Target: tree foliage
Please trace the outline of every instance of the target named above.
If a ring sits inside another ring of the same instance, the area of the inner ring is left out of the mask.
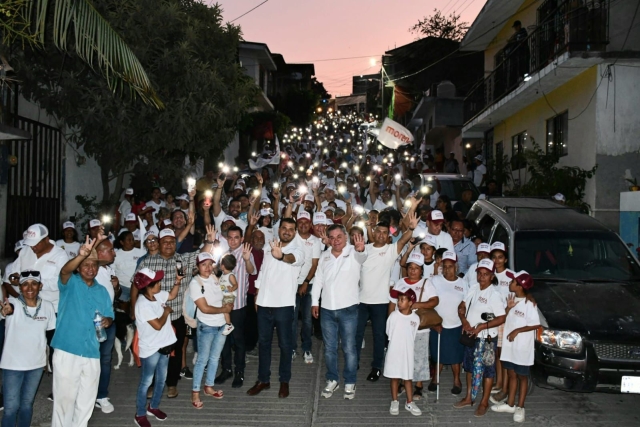
[[[448,39],[456,41],[461,41],[465,34],[468,23],[464,22],[460,22],[460,15],[456,15],[454,11],[447,16],[437,9],[434,9],[434,13],[419,20],[414,26],[410,27],[409,31],[417,35],[419,38],[432,37]]]
[[[274,101],[274,107],[281,112],[290,118],[292,123],[297,126],[305,127],[312,122],[315,110],[320,100],[320,96],[310,89],[289,88],[282,97],[277,97]]]
[[[103,74],[112,90],[128,85],[132,92],[137,93],[143,101],[151,104],[158,108],[163,108],[163,103],[158,97],[145,71],[137,58],[125,42],[88,0],[4,0],[0,5],[0,26],[3,48],[7,48],[14,44],[36,48],[45,48],[45,36],[50,37],[55,48],[65,51],[72,51],[87,64],[92,67],[96,66]]]
[[[244,110],[253,105],[257,89],[253,81],[246,77],[237,60],[237,53],[241,36],[239,27],[228,24],[223,26],[220,6],[215,5],[210,7],[195,0],[93,0],[93,4],[129,45],[149,74],[150,80],[158,89],[158,95],[166,103],[166,110],[160,111],[135,99],[114,97],[108,83],[98,77],[94,71],[74,53],[65,54],[55,49],[36,50],[25,48],[18,57],[14,66],[22,84],[23,95],[39,104],[73,131],[66,135],[68,142],[83,147],[88,155],[96,159],[101,169],[104,201],[117,198],[123,186],[122,176],[137,162],[143,162],[149,170],[155,170],[167,180],[174,179],[186,154],[196,158],[219,155],[232,140]],[[115,190],[111,193],[109,185],[116,178]]]

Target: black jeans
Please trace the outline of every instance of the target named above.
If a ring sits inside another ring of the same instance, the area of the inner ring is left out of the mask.
[[[234,359],[235,369],[236,372],[244,372],[245,366],[245,334],[244,330],[247,310],[251,309],[256,310],[252,307],[246,307],[236,310],[232,310],[230,314],[230,320],[234,327],[234,330],[228,335],[223,348],[221,356],[221,361],[222,369],[231,370],[232,368],[231,358],[232,348],[235,344],[235,355]]]
[[[180,316],[179,318],[171,322],[172,326],[174,327],[177,340],[175,344],[175,349],[174,356],[170,356],[168,366],[166,385],[170,387],[176,387],[180,376],[180,372],[182,368],[182,349],[186,334],[186,325],[183,316]]]
[[[257,345],[258,341],[258,337],[257,314],[255,308],[255,295],[247,294],[247,305],[245,308],[245,313],[246,315],[244,325],[244,342],[246,351],[251,351],[255,349]]]

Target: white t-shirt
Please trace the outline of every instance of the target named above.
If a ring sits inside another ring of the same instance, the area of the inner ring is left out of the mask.
[[[304,252],[296,240],[294,239],[281,249],[284,255],[290,254],[295,257],[295,262],[291,264],[275,259],[271,253],[271,248],[265,245],[263,262],[255,282],[255,287],[259,289],[256,304],[263,307],[282,307],[295,306],[298,285],[297,280],[304,261]]]
[[[198,299],[204,297],[207,305],[220,308],[222,305],[223,294],[216,276],[212,274],[207,278],[196,276],[190,281],[189,288],[191,297],[194,302]],[[198,309],[195,317],[201,322],[208,326],[217,327],[221,326],[225,324],[224,314],[207,314],[203,313]],[[202,291],[204,288],[204,294]]]
[[[427,279],[430,279],[436,275],[434,270],[436,265],[435,260],[428,264],[426,262],[423,266],[423,277]]]
[[[473,181],[476,186],[480,186],[482,182],[483,174],[484,176],[487,172],[486,166],[483,164],[479,164],[481,165],[477,165],[475,170],[469,172],[469,177],[472,177]]]
[[[165,202],[161,200],[160,203],[156,203],[152,200],[149,200],[145,205],[145,206],[149,206],[154,208],[155,209],[153,213],[153,219],[154,225],[157,221],[157,215],[159,212],[160,208],[167,206]]]
[[[388,378],[400,378],[406,380],[413,379],[414,361],[414,344],[415,338],[420,322],[419,316],[413,312],[409,315],[404,315],[396,310],[389,315],[386,325],[386,332],[389,338],[389,341],[385,358],[385,362],[383,375]]]
[[[449,251],[454,251],[454,246],[453,241],[450,235],[446,231],[441,231],[438,235],[434,235],[428,232],[428,228],[419,226],[413,231],[412,237],[418,237],[421,235],[425,236],[430,235],[435,240],[436,244],[436,249],[445,248]]]
[[[113,303],[115,298],[115,291],[113,285],[111,281],[111,276],[115,276],[115,273],[111,265],[107,265],[105,266],[100,266],[97,274],[95,278],[95,281],[106,289],[110,297],[111,302]]]
[[[65,250],[56,246],[54,241],[49,240],[54,245],[50,252],[37,258],[35,254],[30,247],[26,247],[21,250],[17,259],[14,263],[14,271],[20,272],[27,270],[35,270],[40,272],[43,286],[39,295],[43,300],[50,301],[53,305],[57,313],[59,298],[58,280],[61,268],[67,263],[69,259]]]
[[[320,239],[313,235],[311,235],[306,239],[302,238],[297,232],[294,240],[296,240],[299,247],[302,248],[305,257],[304,262],[297,279],[299,285],[305,281],[308,274],[312,267],[313,258],[319,260],[322,250],[322,244]],[[313,284],[313,279],[309,282]]]
[[[125,251],[121,249],[116,249],[116,256],[113,264],[113,268],[116,276],[118,277],[120,286],[130,288],[133,276],[135,273],[138,259],[148,252],[144,249],[134,247],[131,251]]]
[[[436,275],[429,280],[434,287],[439,298],[439,304],[434,308],[443,320],[442,325],[444,329],[451,329],[459,327],[462,323],[458,315],[458,307],[467,295],[469,289],[463,279],[458,278],[454,281],[449,281],[440,275]]]
[[[233,272],[231,272],[226,274],[222,274],[220,278],[219,279],[219,285],[223,295],[230,295],[237,296],[237,288],[236,291],[229,291],[228,288],[232,286],[232,284],[230,278],[233,274]],[[237,283],[237,278],[236,281]]]
[[[430,299],[438,296],[435,288],[428,280],[422,279],[413,284],[409,284],[406,277],[397,281],[392,290],[396,290],[400,292],[405,292],[410,289],[412,289],[416,295],[416,302],[426,302]],[[417,331],[418,334],[429,334],[429,328]],[[397,304],[397,298],[392,298],[389,294],[389,300],[395,304]],[[395,310],[398,310],[397,305]],[[424,291],[422,290],[424,286]]]
[[[164,308],[170,294],[165,291],[161,291],[153,297],[155,297],[155,301],[151,301],[144,295],[140,295],[137,300],[135,308],[136,324],[139,340],[139,357],[144,358],[151,356],[159,349],[175,343],[177,340],[171,324],[169,316],[160,330],[154,329],[148,321],[161,318],[164,312]]]
[[[123,228],[126,217],[131,211],[132,207],[130,203],[127,199],[123,199],[119,206],[118,211],[120,214],[120,226]]]
[[[5,332],[5,339],[0,368],[11,370],[24,371],[38,369],[46,365],[46,331],[56,329],[56,316],[54,308],[51,302],[42,300],[40,309],[35,319],[24,314],[23,303],[16,298],[9,296],[8,299],[14,308],[13,314],[6,317]],[[30,316],[34,316],[36,312],[36,307],[25,307]]]
[[[367,260],[363,263],[361,268],[360,289],[360,303],[373,304],[383,304],[388,303],[389,299],[390,281],[391,270],[398,256],[397,244],[387,244],[377,249],[373,244],[366,244]]]
[[[466,283],[468,288],[470,288],[478,284],[477,278],[477,274],[476,270],[478,265],[477,261],[476,263],[472,264],[469,268],[463,279]]]
[[[517,303],[509,312],[506,318],[504,330],[504,337],[502,343],[502,350],[500,360],[509,362],[523,366],[530,366],[534,364],[534,343],[536,331],[531,331],[519,333],[512,342],[507,339],[508,335],[514,330],[523,327],[541,325],[537,308],[530,302],[523,298],[516,298]]]
[[[507,272],[511,270],[505,269],[502,273],[494,272],[499,284],[495,285],[500,295],[501,293],[503,303],[506,309],[507,298],[510,294],[509,287],[512,279],[507,276]]]
[[[493,313],[496,317],[504,315],[505,311],[501,296],[496,287],[492,285],[488,286],[485,290],[481,290],[479,285],[469,290],[465,298],[465,302],[467,310],[466,319],[473,328],[480,323],[485,323],[486,321],[482,320],[481,313]],[[478,334],[478,338],[487,338],[487,333],[492,337],[497,337],[498,333],[498,326],[488,330],[483,330]]]
[[[66,252],[69,259],[71,259],[75,258],[78,254],[79,249],[81,245],[80,244],[79,242],[66,243],[63,239],[60,239],[56,241],[56,246],[60,247],[61,248]]]

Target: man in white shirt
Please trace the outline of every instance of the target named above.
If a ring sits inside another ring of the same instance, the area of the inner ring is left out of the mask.
[[[323,246],[319,238],[311,234],[312,227],[310,213],[302,210],[298,212],[297,219],[298,230],[295,239],[296,243],[301,247],[304,253],[304,263],[297,278],[298,288],[296,296],[296,304],[294,309],[293,326],[292,332],[293,334],[293,357],[296,357],[297,341],[298,311],[301,310],[302,323],[301,336],[302,342],[301,344],[305,363],[309,364],[313,362],[311,333],[312,335],[311,302],[311,296],[312,286],[319,260],[321,252]]]
[[[324,191],[325,199],[321,205],[323,208],[328,206],[330,202],[334,202],[340,208],[346,211],[347,207],[345,202],[339,199],[336,199],[336,189],[334,184],[330,183],[325,186]]]
[[[338,342],[340,338],[345,360],[343,375],[345,384],[344,399],[351,399],[355,398],[358,357],[358,343],[356,336],[358,317],[360,268],[367,258],[363,237],[358,234],[354,235],[354,246],[348,244],[348,237],[343,225],[333,224],[326,230],[332,249],[323,253],[319,262],[314,286],[312,290],[313,317],[318,318],[320,313],[319,300],[322,295],[321,321],[327,371],[326,376],[327,385],[321,394],[328,399],[339,387],[338,358]]]
[[[485,175],[487,172],[486,166],[483,164],[484,160],[483,155],[477,155],[474,159],[476,163],[476,168],[468,173],[469,176],[473,181],[476,187],[480,187],[484,181]]]
[[[131,211],[132,208],[131,201],[133,198],[134,192],[133,188],[127,188],[124,193],[124,197],[118,208],[119,220],[119,226],[123,228],[126,217]]]
[[[411,198],[412,205],[407,215],[409,222],[409,228],[395,244],[387,244],[390,233],[390,225],[386,222],[379,222],[374,229],[371,238],[373,243],[366,245],[367,259],[362,265],[360,275],[360,301],[356,339],[359,362],[364,333],[367,321],[371,320],[373,335],[373,360],[371,364],[372,369],[366,380],[375,382],[379,379],[384,362],[384,350],[386,342],[386,324],[388,309],[391,271],[398,256],[411,238],[418,221],[415,211],[417,204],[416,198]]]
[[[296,230],[296,222],[291,218],[282,218],[279,230],[279,241],[275,240],[270,243],[270,248],[264,250],[264,260],[255,284],[257,295],[256,299],[259,342],[259,363],[258,382],[246,393],[253,396],[270,387],[271,350],[274,326],[277,330],[280,353],[279,379],[280,383],[279,398],[286,398],[289,394],[289,383],[291,375],[292,333],[291,323],[295,304],[295,296],[298,288],[297,279],[301,268],[304,262],[304,252],[294,241]]]
[[[444,216],[442,212],[438,210],[433,210],[428,214],[426,223],[427,227],[418,227],[413,233],[413,237],[426,237],[426,235],[431,235],[434,239],[437,245],[436,249],[445,248],[449,251],[454,252],[454,246],[452,238],[447,232],[441,230],[444,223]]]
[[[153,217],[153,224],[157,224],[157,215],[161,207],[166,207],[166,203],[161,199],[162,195],[160,188],[154,187],[152,191],[152,199],[147,202],[145,206],[154,208]]]
[[[216,229],[220,231],[222,223],[226,221],[228,217],[232,218],[236,226],[240,227],[244,233],[247,227],[247,223],[243,220],[239,218],[242,211],[241,201],[235,199],[231,199],[228,206],[228,214],[222,209],[221,200],[225,180],[217,179],[218,187],[213,190],[212,202],[214,221]]]

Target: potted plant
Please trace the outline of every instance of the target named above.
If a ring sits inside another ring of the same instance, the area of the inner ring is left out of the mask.
[[[630,191],[640,191],[640,186],[638,185],[637,180],[636,178],[626,178],[624,179],[632,185],[629,188]]]

